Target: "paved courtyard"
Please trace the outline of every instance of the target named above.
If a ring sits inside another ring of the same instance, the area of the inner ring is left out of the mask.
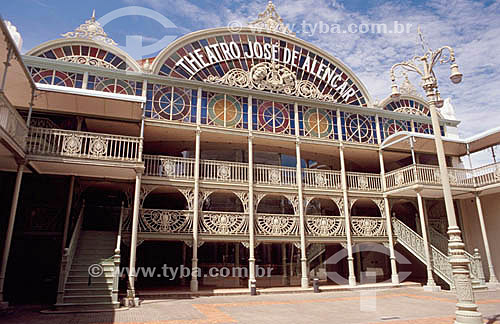
[[[41,314],[38,307],[22,307],[10,309],[0,314],[0,323],[19,324],[32,323],[55,324],[128,323],[168,324],[237,323],[312,323],[316,324],[325,323],[405,323],[420,324],[437,323],[442,324],[453,323],[453,314],[455,307],[455,295],[449,292],[429,293],[423,292],[421,288],[401,288],[396,289],[313,293],[277,294],[253,296],[219,296],[162,300],[145,300],[140,308],[112,312],[61,314]],[[484,291],[476,294],[477,302],[487,324],[500,323],[500,291]]]

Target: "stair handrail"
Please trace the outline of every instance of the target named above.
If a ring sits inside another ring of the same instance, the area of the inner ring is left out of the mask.
[[[473,282],[476,286],[484,284],[484,272],[480,256],[478,251],[479,259],[476,255],[477,248],[474,249],[474,254],[464,251],[464,255],[469,261],[469,265],[470,275]],[[448,237],[430,226],[429,228],[429,233],[430,243],[438,248],[442,253],[448,254]]]
[[[425,251],[422,237],[397,218],[393,217],[392,219],[394,234],[396,235],[398,242],[404,246],[425,264]],[[433,270],[437,274],[446,282],[450,285],[451,289],[453,286],[452,269],[448,256],[432,245],[430,245],[432,257]]]
[[[112,293],[112,302],[118,302],[119,282],[119,276],[120,272],[119,270],[121,258],[120,253],[122,232],[124,213],[124,201],[122,201],[121,205],[119,222],[117,238],[116,245],[113,258],[114,266],[113,280]]]
[[[83,200],[76,224],[75,225],[71,239],[68,247],[63,249],[63,254],[61,260],[59,279],[58,284],[57,303],[59,304],[63,303],[64,289],[67,281],[78,242],[80,234],[83,221],[83,217],[85,206],[85,200]]]

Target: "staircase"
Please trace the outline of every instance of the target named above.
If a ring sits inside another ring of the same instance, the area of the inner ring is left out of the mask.
[[[57,302],[55,306],[58,311],[80,311],[113,309],[119,307],[118,296],[118,272],[120,260],[119,252],[115,254],[117,234],[109,231],[85,231],[81,230],[83,207],[81,212],[68,248],[65,250],[61,264]]]
[[[441,234],[436,231],[431,234],[431,244],[430,244],[433,269],[434,273],[450,286],[452,290],[454,286],[452,275],[452,270],[447,251],[447,239]],[[414,231],[398,219],[393,218],[393,228],[394,234],[397,238],[397,242],[403,246],[423,263],[426,264],[425,249],[423,239],[419,234]],[[482,265],[480,259],[476,253],[474,256],[466,252],[465,255],[469,260],[471,277],[474,289],[483,289],[487,286],[484,285],[484,278],[481,283]],[[440,248],[438,248],[433,244],[436,242]],[[438,237],[436,233],[437,233],[443,237]],[[441,250],[445,248],[445,252]]]
[[[308,246],[306,250],[307,259],[309,272],[309,278],[314,278],[319,276],[321,280],[322,279],[326,279],[326,269],[324,269],[324,265],[321,261],[320,256],[325,253],[326,249],[326,244],[315,244],[313,243]],[[319,267],[320,274],[318,274],[318,269]]]

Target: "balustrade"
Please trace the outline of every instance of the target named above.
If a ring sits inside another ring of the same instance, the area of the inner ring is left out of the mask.
[[[379,174],[373,174],[354,172],[347,172],[347,185],[349,190],[372,191],[380,192],[382,190],[380,176]]]
[[[10,135],[19,146],[24,150],[26,146],[26,137],[28,133],[28,129],[24,120],[14,108],[10,106],[6,99],[0,93],[0,127],[3,128],[6,133]]]
[[[387,235],[386,226],[386,222],[385,218],[377,217],[363,217],[355,216],[351,218],[351,232],[354,237],[386,237]]]
[[[297,186],[296,173],[296,169],[294,168],[278,166],[268,165],[262,165],[258,164],[254,166],[254,183],[257,184],[285,186]]]
[[[141,139],[137,137],[104,134],[65,130],[38,128],[30,128],[28,139],[28,153],[35,155],[45,155],[61,157],[83,158],[96,160],[134,162],[140,162],[140,145]]]
[[[311,236],[318,237],[334,237],[336,236],[345,237],[345,218],[338,216],[327,216],[307,215],[306,218],[306,224],[307,234]]]
[[[307,188],[314,188],[337,189],[341,189],[341,172],[339,171],[324,170],[312,169],[303,169],[303,176],[304,186]]]
[[[257,235],[274,236],[299,236],[299,216],[295,215],[268,214],[267,214],[257,214],[256,223]]]

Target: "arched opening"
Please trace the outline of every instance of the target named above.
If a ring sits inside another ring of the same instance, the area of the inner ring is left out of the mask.
[[[306,208],[306,215],[329,216],[340,216],[340,211],[337,205],[333,200],[326,198],[313,198],[309,203]]]
[[[205,242],[199,249],[198,255],[199,261],[198,265],[201,269],[202,275],[199,281],[200,286],[207,288],[219,288],[244,287],[248,285],[248,273],[243,270],[239,276],[238,268],[243,267],[247,268],[248,250],[243,248],[240,242],[214,241],[209,242]],[[209,228],[213,225],[217,225],[223,219],[228,219],[228,215],[233,215],[243,213],[244,209],[241,199],[233,192],[229,191],[215,191],[206,197],[202,205],[202,210],[200,218],[201,228],[202,235],[205,227]],[[218,272],[223,271],[229,271],[221,276],[214,277],[210,275],[211,268],[217,268]]]
[[[395,202],[392,206],[391,211],[391,216],[395,216],[399,220],[416,232],[421,235],[422,235],[420,219],[418,210],[415,205],[411,202],[404,200],[400,200]]]
[[[156,188],[148,194],[144,200],[142,207],[149,209],[155,209],[178,210],[187,210],[188,206],[187,201],[184,195],[177,189],[173,187],[167,186],[162,186],[157,188]]]
[[[244,210],[241,200],[237,195],[232,192],[228,191],[217,191],[210,194],[203,202],[202,211],[206,211],[233,212],[243,212]]]
[[[294,215],[295,213],[294,209],[289,199],[282,195],[269,194],[262,198],[257,207],[257,213],[276,214],[281,214]]]
[[[158,273],[162,273],[162,275],[147,276],[139,274],[137,280],[136,287],[144,293],[150,290],[164,289],[168,290],[171,286],[182,286],[189,283],[189,278],[182,278],[178,275],[174,276],[169,272],[165,273],[162,269],[170,269],[179,271],[183,267],[190,267],[191,251],[182,241],[158,240],[148,240],[137,246],[137,256],[136,266],[145,269],[154,269]],[[151,191],[144,199],[140,213],[139,227],[139,231],[155,232],[162,233],[164,237],[169,237],[164,234],[171,235],[182,235],[182,231],[177,232],[178,227],[183,227],[183,217],[187,217],[188,211],[188,204],[186,198],[177,188],[169,186],[160,186]],[[128,265],[128,253],[124,259],[123,265]]]
[[[379,208],[372,199],[360,198],[355,201],[351,208],[351,216],[361,216],[376,217],[380,217],[382,216]]]
[[[111,183],[106,183],[93,186],[87,188],[82,195],[85,200],[85,206],[82,230],[97,231],[117,231],[118,229],[122,202],[126,201],[126,198],[123,192],[123,188],[118,185]]]

